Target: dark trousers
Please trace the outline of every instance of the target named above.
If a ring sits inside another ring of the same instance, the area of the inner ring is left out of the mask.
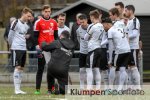
[[[45,64],[46,63],[45,60],[44,56],[40,57],[42,58],[38,58],[38,67],[36,75],[36,89],[40,89],[42,80],[43,73]]]
[[[48,85],[49,90],[50,89],[52,89],[53,85],[54,87],[54,81],[55,83],[54,79],[56,78],[58,80],[59,88],[59,94],[65,94],[65,85],[68,85],[68,72],[64,72],[64,74],[63,75],[59,75],[59,73],[55,73],[54,69],[53,72],[51,72],[52,70],[51,71],[48,67],[47,73]],[[57,71],[56,70],[56,72],[57,72]],[[52,90],[50,90],[50,91],[51,91]]]

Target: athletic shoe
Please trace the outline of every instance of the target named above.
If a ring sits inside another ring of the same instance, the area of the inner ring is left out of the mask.
[[[47,94],[50,95],[52,94],[51,91],[47,91]]]
[[[58,84],[55,83],[54,85],[55,89],[55,95],[58,95],[59,93],[59,88]]]
[[[26,92],[19,90],[17,90],[16,89],[15,94],[28,94]]]
[[[36,95],[37,95],[41,94],[39,90],[37,90],[33,93]]]

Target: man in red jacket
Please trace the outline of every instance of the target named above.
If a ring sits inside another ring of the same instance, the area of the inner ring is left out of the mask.
[[[44,5],[42,8],[42,18],[38,19],[35,23],[34,28],[34,32],[36,39],[36,48],[38,52],[38,68],[36,76],[36,89],[35,94],[40,94],[40,90],[42,79],[42,77],[44,69],[45,63],[47,64],[50,59],[51,55],[50,52],[46,52],[41,50],[41,43],[44,42],[48,43],[49,44],[58,38],[58,31],[57,22],[53,19],[50,18],[51,10],[50,6],[48,5]],[[47,77],[47,81],[49,81],[48,79]]]

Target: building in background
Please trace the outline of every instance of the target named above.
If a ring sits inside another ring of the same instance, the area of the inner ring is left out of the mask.
[[[24,8],[24,6],[28,6],[29,7],[35,12],[35,16],[39,14],[41,11],[41,9],[42,5],[46,4],[50,4],[53,12],[51,13],[53,13],[59,10],[64,8],[64,7],[68,6],[73,3],[79,0],[0,0],[0,8],[1,6],[0,13],[1,11],[0,16],[0,27],[2,27],[6,26],[7,23],[10,17],[13,16],[19,17],[20,16],[18,12],[21,12],[22,8]]]

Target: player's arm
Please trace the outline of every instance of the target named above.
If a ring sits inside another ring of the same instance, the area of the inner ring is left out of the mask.
[[[101,46],[108,44],[108,39],[106,39],[101,42]]]
[[[84,40],[88,41],[93,32],[93,30],[91,29],[93,25],[91,25],[87,28],[87,32],[84,37]]]
[[[112,36],[113,32],[114,31],[108,31],[108,50],[109,54],[108,52],[109,56],[108,63],[109,67],[111,67],[113,54],[114,49],[113,38],[113,34]]]
[[[37,31],[34,31],[35,43],[35,45],[38,45],[38,41],[39,33],[41,32]]]
[[[12,22],[10,30],[8,36],[8,42],[10,46],[11,46],[11,45],[13,41],[14,35],[17,28],[17,26],[18,20],[14,20],[16,21]]]
[[[84,37],[84,40],[88,41],[90,37],[90,36],[87,32]]]
[[[57,40],[59,38],[58,33],[58,26],[56,21],[52,22],[54,23],[54,28],[53,26],[54,34],[54,39]]]
[[[139,33],[139,30],[137,29],[133,29],[132,33],[129,33],[128,35],[129,39],[132,39],[137,37]]]
[[[57,40],[58,38],[58,30],[54,30],[54,39]]]
[[[58,46],[58,45],[57,41],[55,41],[49,44],[45,43],[47,42],[42,42],[42,50],[44,51],[48,51],[46,52],[54,50],[59,47]]]
[[[77,39],[80,44],[80,38],[79,31],[79,27],[76,31],[77,35]]]
[[[40,25],[39,21],[41,20],[37,20],[34,25],[34,36],[33,34],[34,38],[36,47],[36,49],[40,49],[39,45],[38,44],[38,40],[40,32]]]
[[[137,21],[136,22],[136,18],[133,22],[134,28],[132,29],[132,33],[127,34],[129,35],[129,39],[136,38],[138,36],[139,36],[140,23]]]
[[[113,41],[112,39],[108,39],[108,48],[109,54],[108,65],[111,65],[112,63],[113,51],[114,50]]]
[[[108,38],[105,39],[102,39],[101,46],[108,44]],[[106,35],[108,33],[104,32],[103,35]],[[104,38],[104,36],[102,37]]]

